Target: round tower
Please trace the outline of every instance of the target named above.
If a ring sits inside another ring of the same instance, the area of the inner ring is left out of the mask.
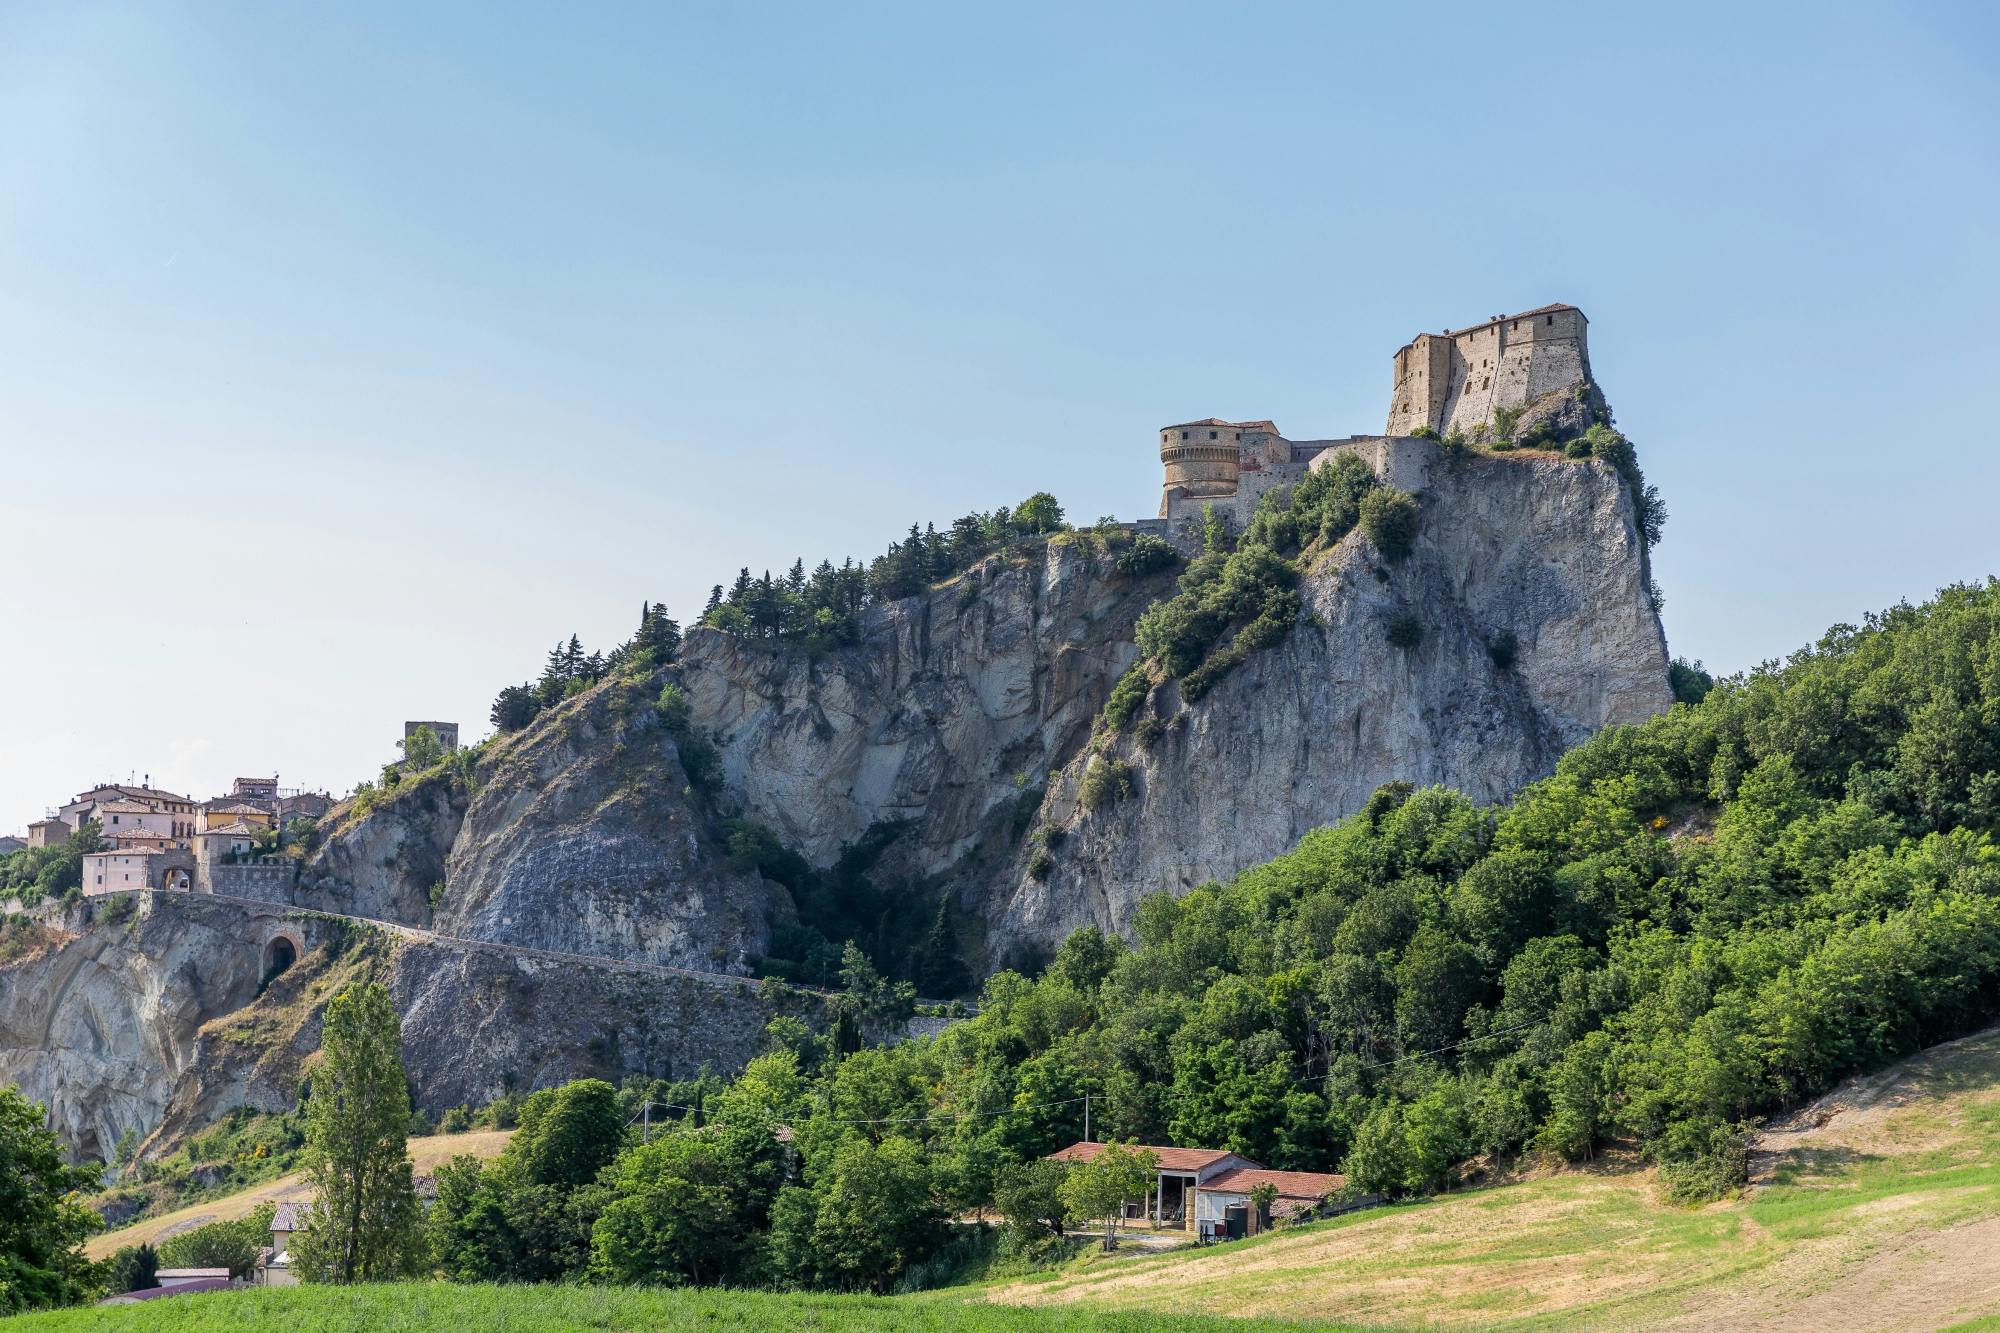
[[[1161,517],[1168,516],[1176,495],[1197,502],[1233,496],[1239,487],[1241,427],[1215,419],[1163,427],[1160,436],[1160,455],[1164,473]]]

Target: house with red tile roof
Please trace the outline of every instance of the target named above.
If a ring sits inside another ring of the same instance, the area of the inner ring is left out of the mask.
[[[1135,1144],[1130,1147],[1154,1155],[1156,1184],[1142,1200],[1127,1203],[1127,1219],[1151,1222],[1155,1227],[1194,1231],[1204,1239],[1232,1238],[1261,1231],[1272,1219],[1312,1211],[1324,1197],[1343,1186],[1345,1178],[1332,1174],[1268,1170],[1247,1157],[1226,1150]],[[1048,1156],[1048,1160],[1073,1164],[1093,1161],[1106,1150],[1105,1143],[1077,1142]],[[1278,1191],[1268,1218],[1260,1217],[1251,1202],[1251,1192],[1268,1183]]]

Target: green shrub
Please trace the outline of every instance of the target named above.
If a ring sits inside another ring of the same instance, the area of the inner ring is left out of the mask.
[[[1107,729],[1113,732],[1121,731],[1130,721],[1149,693],[1152,683],[1151,675],[1145,663],[1141,662],[1130,668],[1113,686],[1103,712],[1103,720]]]
[[[1385,637],[1391,645],[1405,650],[1413,648],[1420,642],[1423,636],[1422,622],[1414,613],[1404,612],[1390,616],[1385,626]]]
[[[123,1246],[101,1264],[100,1273],[107,1294],[116,1295],[155,1288],[159,1285],[156,1275],[159,1264],[158,1254],[151,1245]]]
[[[1045,881],[1053,870],[1054,858],[1045,846],[1038,846],[1031,855],[1027,867],[1027,872],[1030,878],[1038,882]]]
[[[1099,754],[1091,759],[1084,772],[1080,787],[1080,799],[1086,809],[1095,810],[1129,797],[1134,793],[1133,772],[1129,764],[1113,756]]]
[[[1698,1125],[1688,1125],[1669,1135],[1668,1146],[1662,1156],[1661,1175],[1666,1196],[1672,1202],[1690,1204],[1706,1202],[1741,1190],[1748,1182],[1750,1126],[1713,1123],[1704,1136]]]
[[[1393,562],[1403,559],[1413,548],[1418,528],[1419,512],[1415,498],[1407,492],[1388,487],[1379,487],[1370,491],[1360,505],[1360,520],[1362,528],[1386,560]]]
[[[275,1205],[265,1204],[238,1220],[211,1223],[176,1235],[162,1242],[158,1250],[160,1267],[228,1268],[233,1279],[246,1277],[255,1266],[259,1248],[269,1243],[270,1224]]]
[[[721,786],[723,777],[721,755],[715,746],[699,736],[689,735],[676,743],[681,763],[691,788],[702,796],[713,797]]]
[[[1438,431],[1427,424],[1415,428],[1411,433],[1413,438],[1436,440],[1440,438]]]
[[[1670,662],[1668,678],[1671,691],[1676,701],[1692,705],[1700,703],[1714,687],[1714,679],[1699,660],[1690,661],[1684,657],[1677,656]]]
[[[660,720],[671,733],[678,735],[685,734],[689,726],[690,712],[690,703],[684,687],[675,682],[669,681],[662,686],[656,704],[656,710]]]
[[[1129,545],[1119,553],[1115,566],[1120,573],[1132,577],[1140,577],[1172,567],[1179,562],[1180,555],[1169,543],[1151,533],[1141,532],[1135,535]]]

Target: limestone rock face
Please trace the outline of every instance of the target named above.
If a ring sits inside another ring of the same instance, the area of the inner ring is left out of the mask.
[[[950,869],[977,850],[1085,739],[1109,686],[1137,657],[1131,630],[1143,607],[1171,589],[1171,575],[1131,579],[1086,541],[1063,539],[1030,559],[993,557],[948,584],[869,612],[859,645],[822,655],[697,628],[688,636],[679,667],[695,726],[716,738],[733,801],[817,865],[831,864],[841,848],[880,822],[911,821],[894,850],[907,868],[926,875]]]
[[[730,868],[704,823],[673,743],[653,708],[657,680],[616,680],[560,707],[480,764],[470,783],[442,775],[399,788],[395,797],[360,819],[336,810],[329,818],[333,830],[299,879],[297,905],[423,927],[458,938],[736,973],[764,947],[771,919],[784,919],[792,908],[782,889]]]
[[[860,647],[816,660],[802,650],[764,647],[703,630],[691,636],[681,667],[697,720],[722,746],[733,798],[819,865],[877,821],[913,821],[899,846],[910,871],[947,878],[964,907],[988,920],[991,962],[1012,944],[1051,944],[1083,923],[1123,930],[1142,896],[1227,876],[1285,851],[1305,832],[1358,810],[1374,787],[1393,780],[1454,785],[1480,800],[1497,800],[1551,771],[1560,752],[1608,724],[1640,721],[1669,705],[1664,637],[1643,585],[1639,542],[1621,480],[1605,463],[1452,453],[1427,441],[1401,440],[1378,466],[1421,496],[1424,518],[1415,552],[1391,566],[1357,532],[1303,578],[1303,622],[1280,644],[1258,653],[1190,708],[1170,688],[1153,701],[1167,729],[1151,748],[1125,745],[1138,776],[1135,799],[1085,816],[1077,808],[1078,757],[1110,685],[1137,656],[1131,626],[1167,582],[1130,583],[1080,542],[1052,546],[1040,566],[991,562],[958,583],[875,611]],[[1050,770],[1061,770],[1029,829],[1063,828],[1047,880],[1027,877],[1028,843],[1010,817]],[[1389,621],[1412,616],[1422,637],[1408,650],[1388,643]],[[1497,667],[1494,654],[1512,636],[1512,664]]]
[[[87,911],[75,913],[56,928],[57,947],[0,970],[0,1082],[18,1084],[26,1095],[48,1105],[56,1132],[80,1155],[110,1159],[120,1138],[129,1132],[143,1139],[159,1124],[176,1089],[195,1062],[199,1029],[211,1018],[237,1010],[254,998],[260,978],[260,944],[253,926],[234,913],[202,914],[138,911],[123,919],[89,921]]]
[[[1480,801],[1499,800],[1552,770],[1560,753],[1607,725],[1642,721],[1670,705],[1664,637],[1643,586],[1638,538],[1621,481],[1605,463],[1473,455],[1455,459],[1439,446],[1414,442],[1400,464],[1423,501],[1419,541],[1403,562],[1387,563],[1357,530],[1302,581],[1302,622],[1281,644],[1254,655],[1190,707],[1170,684],[1149,702],[1165,728],[1150,748],[1127,740],[1119,752],[1135,769],[1133,797],[1089,812],[1075,798],[1084,762],[1073,759],[1041,813],[1040,822],[1065,829],[1046,880],[1033,879],[1018,855],[1015,878],[985,900],[997,933],[1053,940],[1086,923],[1124,931],[1143,895],[1222,879],[1284,851],[1308,831],[1359,809],[1377,786],[1390,781],[1451,785]],[[1388,628],[1400,618],[1419,635],[1410,648],[1391,644]]]

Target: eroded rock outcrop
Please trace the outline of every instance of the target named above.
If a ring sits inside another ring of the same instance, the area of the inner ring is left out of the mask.
[[[951,893],[965,919],[983,924],[986,965],[1090,923],[1125,930],[1143,896],[1223,877],[1283,852],[1309,829],[1352,813],[1384,782],[1446,783],[1490,801],[1550,771],[1562,750],[1607,724],[1639,720],[1667,706],[1666,658],[1624,480],[1601,461],[1458,453],[1406,438],[1376,462],[1421,497],[1420,534],[1409,557],[1390,564],[1356,532],[1303,573],[1301,622],[1189,705],[1169,683],[1146,701],[1151,724],[1119,738],[1113,751],[1133,768],[1131,796],[1086,812],[1077,799],[1088,744],[1111,684],[1137,659],[1133,625],[1173,576],[1130,577],[1085,533],[989,559],[952,582],[865,613],[859,643],[830,651],[693,630],[674,667],[610,680],[485,751],[471,771],[445,770],[334,816],[289,901],[264,909],[190,900],[116,921],[73,914],[60,946],[0,970],[0,1073],[47,1102],[81,1156],[104,1156],[127,1130],[166,1141],[239,1105],[288,1106],[337,960],[314,936],[295,970],[265,989],[252,917],[313,909],[433,931],[464,943],[388,934],[379,965],[397,997],[417,1100],[430,1110],[577,1076],[735,1065],[751,1054],[768,1006],[734,976],[750,972],[795,908],[785,890],[730,862],[722,818],[751,817],[822,868],[871,830],[896,826],[888,855],[895,880]],[[693,730],[712,738],[722,759],[720,789],[699,795],[653,702],[667,679],[685,689]],[[680,980],[529,952],[533,949],[719,974]]]
[[[1421,537],[1409,558],[1391,565],[1357,531],[1302,577],[1302,621],[1280,644],[1256,653],[1192,708],[1169,685],[1153,702],[1165,731],[1150,747],[1127,743],[1124,757],[1136,767],[1135,797],[1098,813],[1081,813],[1076,796],[1085,741],[1110,685],[1138,654],[1130,636],[1138,612],[1167,586],[1126,580],[1082,538],[1051,545],[1040,563],[991,562],[957,582],[873,613],[862,646],[823,658],[701,630],[691,637],[680,667],[701,725],[723,746],[733,798],[820,865],[876,821],[911,821],[898,847],[908,870],[948,879],[965,909],[989,922],[989,963],[1019,943],[1050,945],[1083,923],[1124,930],[1141,897],[1227,876],[1285,851],[1306,831],[1354,812],[1382,782],[1448,783],[1482,800],[1497,800],[1552,770],[1559,753],[1605,725],[1642,720],[1669,705],[1664,638],[1646,592],[1631,502],[1617,473],[1604,462],[1460,452],[1411,438],[1379,443],[1377,469],[1422,497]],[[1051,769],[1060,773],[1030,825],[1014,817]],[[1391,645],[1387,626],[1404,616],[1418,636],[1412,648]],[[1027,873],[1035,845],[1054,851],[1045,879]]]
[[[1453,453],[1431,442],[1398,442],[1400,482],[1420,494],[1423,515],[1416,547],[1402,562],[1386,562],[1359,530],[1321,558],[1302,580],[1302,620],[1283,642],[1253,656],[1190,707],[1169,683],[1148,702],[1160,734],[1150,746],[1126,739],[1113,754],[1133,766],[1132,796],[1092,811],[1081,810],[1077,791],[1088,756],[1073,757],[1038,818],[1037,829],[1059,830],[1044,879],[1029,873],[1030,851],[1018,853],[1008,882],[984,899],[998,936],[1055,940],[1081,924],[1124,931],[1143,896],[1223,878],[1281,853],[1311,829],[1356,811],[1378,785],[1392,781],[1450,785],[1481,801],[1499,800],[1549,772],[1562,752],[1607,725],[1642,721],[1670,705],[1664,638],[1645,589],[1631,505],[1617,472],[1602,462]]]

